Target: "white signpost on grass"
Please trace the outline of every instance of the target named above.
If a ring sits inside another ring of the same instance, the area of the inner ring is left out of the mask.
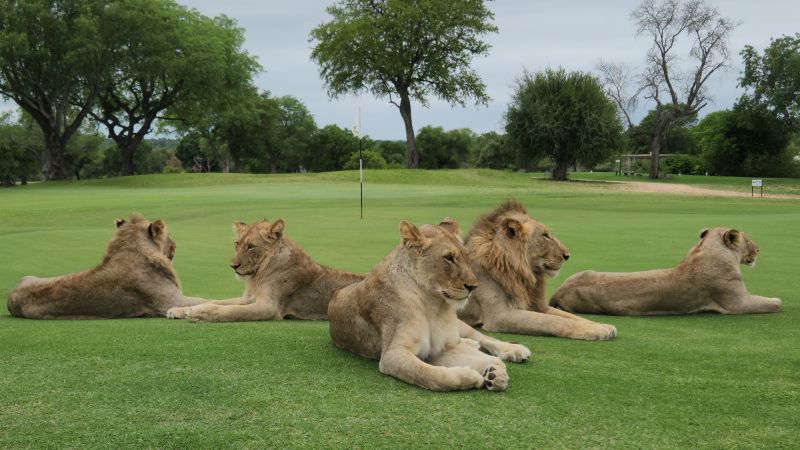
[[[760,190],[760,196],[763,197],[763,180],[761,179],[752,179],[751,184],[751,197],[754,197],[754,188],[759,186]]]

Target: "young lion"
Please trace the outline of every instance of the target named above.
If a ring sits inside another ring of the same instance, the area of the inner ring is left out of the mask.
[[[473,299],[459,314],[460,318],[471,325],[492,331],[536,335],[546,335],[588,340],[606,340],[616,336],[616,328],[611,325],[596,323],[548,306],[546,299],[546,277],[556,275],[569,256],[569,252],[546,226],[528,216],[524,206],[512,200],[502,204],[492,212],[481,217],[476,221],[465,240],[473,268],[481,283],[473,294]]]
[[[130,317],[163,316],[169,308],[184,305],[195,305],[207,300],[183,296],[172,263],[176,247],[162,219],[151,223],[139,215],[133,215],[128,222],[119,218],[116,222],[117,229],[115,235],[108,244],[102,262],[92,269],[64,276],[48,278],[25,276],[10,294],[7,305],[9,311],[13,316],[35,319],[120,318]]]
[[[172,308],[167,315],[171,318],[185,318],[196,321],[221,322],[279,320],[288,317],[299,319],[326,320],[328,303],[334,290],[363,279],[363,275],[346,272],[319,265],[295,243],[284,234],[285,223],[281,218],[271,224],[265,220],[249,225],[234,221],[234,230],[237,235],[234,254],[230,264],[237,276],[245,279],[245,291],[242,298],[211,302],[189,308]]]
[[[583,271],[569,277],[554,294],[550,302],[553,306],[569,311],[603,314],[624,315],[670,315],[703,312],[716,312],[724,314],[764,313],[780,311],[782,301],[777,298],[768,298],[751,294],[746,290],[738,264],[754,265],[759,249],[744,233],[728,228],[703,229],[700,234],[701,241],[692,248],[684,259],[675,268],[629,273],[611,273]]]
[[[329,304],[330,334],[336,347],[373,359],[380,359],[379,370],[383,373],[431,390],[444,391],[486,387],[490,390],[506,390],[508,375],[504,364],[497,356],[516,361],[526,361],[531,352],[523,346],[506,343],[484,336],[457,319],[456,310],[464,306],[478,281],[468,264],[466,251],[457,237],[457,223],[448,219],[438,226],[424,225],[418,228],[405,220],[400,223],[401,243],[370,272],[364,280],[337,291]],[[480,346],[496,356],[480,352]]]

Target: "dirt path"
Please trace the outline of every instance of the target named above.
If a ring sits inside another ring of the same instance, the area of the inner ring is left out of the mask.
[[[614,186],[615,189],[619,190],[635,192],[677,194],[684,195],[707,196],[738,197],[751,197],[750,193],[732,191],[700,187],[683,184],[674,184],[625,181],[609,181],[608,183]],[[764,194],[764,198],[796,199],[800,199],[800,196],[788,194]]]

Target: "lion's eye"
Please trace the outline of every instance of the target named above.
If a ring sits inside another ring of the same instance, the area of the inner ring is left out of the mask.
[[[551,234],[550,236],[549,232],[547,232],[542,235],[547,239],[551,239]]]
[[[246,247],[247,252],[248,251],[252,251],[255,247],[255,246],[249,243],[248,243]]]
[[[447,254],[449,255],[445,255],[444,258],[448,263],[455,263],[455,259],[453,255]]]

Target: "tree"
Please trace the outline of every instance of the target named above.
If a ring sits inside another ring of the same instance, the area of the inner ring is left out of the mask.
[[[341,170],[348,161],[351,155],[358,152],[359,146],[359,139],[348,130],[335,125],[327,125],[316,133],[314,137],[312,147],[313,151],[309,156],[304,165],[309,171],[320,172]],[[367,147],[362,141],[362,146]]]
[[[417,137],[420,157],[420,167],[428,169],[451,168],[465,167],[468,163],[469,151],[475,137],[473,132],[469,129],[451,130],[446,132],[440,127],[426,126],[421,129]]]
[[[109,1],[69,0],[19,0],[0,4],[0,94],[12,100],[33,118],[42,131],[45,148],[43,166],[44,177],[49,180],[63,179],[68,176],[64,160],[65,147],[70,138],[76,133],[95,101],[100,83],[107,72],[110,52],[103,38],[100,28]]]
[[[412,118],[411,103],[412,99],[427,107],[431,95],[453,104],[465,105],[465,98],[473,97],[478,105],[489,102],[484,83],[470,65],[474,56],[487,54],[490,46],[480,39],[484,35],[498,30],[492,22],[493,16],[482,0],[340,0],[326,9],[333,19],[312,29],[309,40],[315,44],[310,57],[320,66],[320,75],[327,86],[329,95],[334,98],[347,93],[369,92],[380,98],[388,97],[390,102],[397,107],[405,125],[407,147],[406,158],[408,168],[417,168],[419,163]]]
[[[406,158],[406,143],[403,141],[391,141],[381,140],[374,143],[378,152],[380,153],[391,168],[399,168],[405,166]]]
[[[704,86],[710,77],[728,65],[729,58],[727,46],[728,38],[735,25],[729,18],[722,17],[717,9],[706,4],[704,0],[687,0],[682,3],[678,0],[666,0],[658,4],[653,0],[646,0],[632,12],[637,35],[648,35],[653,41],[647,57],[647,65],[643,76],[645,97],[654,101],[658,112],[654,125],[650,148],[651,157],[650,178],[659,178],[659,157],[664,135],[670,123],[677,119],[697,114],[710,101]],[[681,60],[676,54],[680,37],[685,34],[692,44],[689,55],[693,68],[687,71],[681,71]]]
[[[43,149],[41,133],[36,125],[22,113],[17,123],[13,123],[10,113],[0,113],[0,186],[14,186],[18,180],[23,184],[27,184],[29,177],[34,176],[39,171],[39,156]]]
[[[387,163],[379,152],[371,148],[367,149],[362,149],[361,156],[361,161],[362,159],[364,169],[387,169]],[[350,155],[349,160],[345,163],[344,168],[350,170],[359,169],[359,152],[357,151]]]
[[[273,144],[267,148],[270,162],[270,172],[284,171],[295,172],[305,164],[309,164],[311,157],[313,138],[317,130],[316,122],[306,106],[297,98],[290,96],[285,96],[274,99],[278,109],[278,119],[275,125],[275,136]]]
[[[746,102],[739,103],[731,110],[715,112],[708,115],[692,130],[696,135],[703,153],[703,157],[710,171],[716,175],[745,176],[791,176],[793,171],[792,162],[792,155],[788,148],[791,137],[791,131],[788,125],[765,108],[756,107]]]
[[[73,137],[67,145],[65,149],[65,166],[69,173],[75,176],[76,180],[97,176],[97,168],[102,167],[102,163],[104,158],[103,148],[105,144],[105,139],[96,132],[92,133],[78,132]]]
[[[660,144],[660,150],[666,153],[695,154],[699,151],[691,129],[697,122],[697,115],[678,117],[666,127],[662,135],[662,140]],[[635,154],[645,154],[649,152],[652,143],[655,127],[661,112],[656,108],[648,113],[638,124],[627,131],[628,143],[628,152]]]
[[[604,61],[600,61],[597,65],[597,69],[601,75],[601,80],[605,88],[607,96],[613,100],[616,104],[620,114],[624,119],[627,126],[627,130],[631,130],[634,126],[631,117],[632,113],[636,110],[638,103],[638,97],[644,88],[640,86],[637,87],[633,69],[628,65]]]
[[[789,124],[796,130],[800,130],[800,32],[792,36],[783,36],[777,39],[773,39],[762,55],[757,52],[752,46],[745,46],[741,53],[744,64],[744,69],[740,82],[740,86],[752,90],[746,96],[754,103],[762,106]]]
[[[526,168],[543,157],[551,157],[555,164],[552,173],[553,180],[566,180],[568,168],[576,164],[593,165],[602,161],[620,145],[622,127],[620,123],[615,104],[606,96],[598,80],[590,74],[579,72],[566,73],[563,69],[555,70],[548,69],[533,75],[527,72],[518,80],[512,99],[505,116],[506,123],[505,128],[511,143],[518,149],[520,162]]]
[[[513,148],[508,141],[507,135],[490,131],[477,137],[474,142],[472,152],[472,164],[477,167],[496,169],[506,169],[515,170],[518,168],[517,161],[517,155]]]
[[[116,58],[112,75],[106,78],[99,92],[97,107],[90,115],[107,128],[109,137],[119,146],[122,164],[121,175],[133,175],[134,154],[160,114],[169,109],[177,116],[170,119],[181,119],[187,109],[213,106],[217,95],[227,95],[249,85],[252,77],[259,67],[255,60],[242,50],[243,30],[237,27],[234,21],[223,16],[211,19],[168,0],[118,0],[107,8],[103,31],[108,42],[115,46]]]

